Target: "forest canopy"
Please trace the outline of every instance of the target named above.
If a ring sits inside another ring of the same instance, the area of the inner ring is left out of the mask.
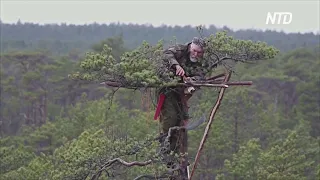
[[[151,163],[147,166],[126,167],[114,159],[119,157],[127,162],[159,162],[155,154],[158,144],[153,138],[159,135],[159,122],[153,120],[154,110],[152,106],[155,99],[149,91],[134,91],[123,88],[116,93],[110,105],[108,96],[112,89],[99,84],[111,77],[102,68],[106,65],[104,57],[109,57],[119,68],[120,62],[129,62],[139,55],[144,56],[139,61],[148,60],[141,50],[158,50],[166,47],[170,39],[175,35],[177,42],[186,43],[199,33],[192,27],[171,27],[165,26],[157,28],[148,26],[111,24],[107,25],[90,24],[86,25],[41,25],[29,23],[6,24],[1,22],[1,75],[0,154],[0,179],[83,179],[84,177],[101,180],[112,179],[132,179],[143,176],[157,179],[166,169],[162,163]],[[289,33],[253,30],[228,31],[228,36],[223,35],[223,29],[212,26],[204,30],[207,38],[218,42],[217,31],[225,41],[230,36],[235,40],[243,40],[252,44],[268,44],[263,52],[267,49],[280,51],[266,60],[242,62],[233,64],[233,80],[253,81],[253,86],[228,88],[215,119],[193,179],[210,179],[223,180],[246,179],[262,180],[269,179],[311,180],[320,178],[320,150],[319,146],[320,128],[319,76],[320,63],[319,36],[311,33]],[[190,99],[190,113],[192,121],[208,117],[208,113],[219,94],[212,88],[203,88]],[[192,159],[195,155],[206,126],[201,125],[189,133],[189,154]],[[88,74],[88,80],[71,79],[67,76],[78,72],[82,79]],[[228,61],[223,61],[218,65],[229,68]],[[92,64],[93,58],[98,62],[95,69]],[[231,55],[232,47],[222,47],[229,50],[227,54]],[[218,60],[211,56],[212,62]],[[142,68],[144,65],[134,64]],[[212,74],[218,72],[217,67]],[[268,58],[268,52],[263,55]],[[223,58],[225,53],[220,53]]]

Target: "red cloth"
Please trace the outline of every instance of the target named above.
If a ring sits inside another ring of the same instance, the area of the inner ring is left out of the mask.
[[[154,120],[157,120],[158,117],[162,108],[163,103],[165,99],[165,95],[164,94],[160,94],[156,110],[154,117]]]

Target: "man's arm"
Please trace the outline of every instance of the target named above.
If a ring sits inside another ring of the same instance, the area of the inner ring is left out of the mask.
[[[165,59],[169,65],[169,69],[176,73],[176,75],[183,76],[184,76],[185,72],[181,66],[180,65],[175,56],[176,52],[177,53],[175,49],[174,48],[170,48],[164,51],[164,53]]]
[[[168,61],[169,65],[170,70],[171,69],[175,69],[176,64],[177,65],[180,65],[178,61],[176,60],[175,56],[176,50],[173,48],[168,48],[170,49],[166,49],[164,52],[165,60]]]

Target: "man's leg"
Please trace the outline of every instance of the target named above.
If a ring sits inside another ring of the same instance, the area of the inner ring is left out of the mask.
[[[183,110],[183,114],[182,119],[183,121],[181,125],[183,126],[187,126],[189,119],[189,114],[188,110],[189,112],[188,100],[193,96],[189,94],[184,95],[186,94],[181,94],[180,99],[181,97],[181,109]]]
[[[180,161],[182,174],[185,177],[183,178],[187,178],[187,166],[189,165],[188,156],[188,136],[187,131],[186,129],[182,129],[180,132],[180,138],[181,140],[180,147],[181,163]],[[192,95],[186,95],[182,94],[181,97],[181,104],[183,111],[183,115],[182,120],[180,124],[180,126],[186,127],[188,123],[189,119],[188,111],[189,107],[187,103],[187,102],[191,96]]]
[[[168,132],[170,128],[175,126],[179,126],[181,121],[180,118],[181,116],[181,112],[179,104],[179,98],[176,93],[172,91],[173,92],[166,93],[166,97],[163,103],[163,104],[160,115],[161,130],[162,132],[160,133],[168,133]],[[177,147],[177,139],[178,139],[177,135],[178,135],[177,131],[172,131],[171,134],[171,138],[169,139],[170,143],[170,150],[173,151],[178,151]]]

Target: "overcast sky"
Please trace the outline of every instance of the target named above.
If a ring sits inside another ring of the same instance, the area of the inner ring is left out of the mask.
[[[203,1],[189,0],[170,0],[148,0],[125,0],[112,1],[110,0],[81,0],[72,0],[66,1],[58,0],[54,1],[46,0],[27,0],[23,1],[13,0],[1,0],[1,21],[7,23],[15,23],[19,19],[23,22],[33,22],[42,24],[53,23],[82,24],[97,22],[102,23],[118,22],[123,23],[135,23],[142,24],[149,23],[157,26],[162,24],[173,25],[210,25],[212,24],[218,27],[227,26],[235,30],[252,28],[259,29],[271,29],[282,30],[285,32],[319,32],[320,13],[320,0],[284,0],[280,1],[270,0],[265,1],[259,0],[248,0],[244,1],[228,0],[207,0]],[[281,25],[266,25],[267,12],[292,12],[292,20],[291,24]]]

